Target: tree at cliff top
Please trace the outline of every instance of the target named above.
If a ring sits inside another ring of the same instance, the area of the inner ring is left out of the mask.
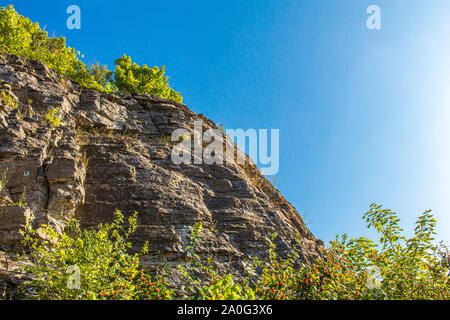
[[[168,78],[165,74],[165,66],[149,68],[145,65],[141,67],[131,62],[130,58],[124,55],[115,62],[117,68],[114,72],[109,70],[103,65],[96,64],[88,66],[81,61],[82,56],[80,52],[66,45],[66,39],[62,37],[49,37],[47,32],[41,29],[38,23],[34,23],[29,19],[17,13],[11,5],[0,9],[0,52],[14,54],[29,59],[40,60],[61,75],[78,82],[84,87],[94,89],[106,93],[117,91],[125,93],[133,93],[137,92],[155,95],[178,102],[182,102],[182,95],[169,87]]]
[[[169,87],[168,77],[164,75],[166,67],[162,66],[161,69],[156,66],[150,68],[146,65],[140,66],[132,62],[130,57],[124,55],[115,61],[116,68],[114,72],[115,82],[116,85],[121,92],[128,93],[138,92],[150,94],[173,100],[181,103],[182,99],[181,94]]]

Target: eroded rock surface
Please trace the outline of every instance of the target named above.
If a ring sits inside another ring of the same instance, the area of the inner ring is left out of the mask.
[[[266,255],[268,248],[268,241],[273,233],[277,233],[276,243],[279,251],[287,251],[297,233],[301,235],[304,260],[308,261],[316,257],[321,243],[306,227],[295,208],[291,206],[250,161],[244,165],[185,165],[175,165],[170,158],[172,147],[170,136],[174,129],[185,128],[192,131],[194,121],[203,121],[205,130],[218,127],[204,116],[195,114],[184,105],[149,95],[102,95],[95,91],[82,88],[75,82],[60,77],[41,62],[22,59],[12,55],[0,54],[0,88],[14,99],[17,105],[0,103],[0,173],[6,173],[6,185],[0,193],[0,245],[6,250],[21,240],[18,231],[28,218],[34,226],[48,224],[61,230],[68,217],[77,217],[86,228],[110,221],[116,208],[127,214],[139,212],[138,227],[134,240],[137,249],[146,241],[150,241],[150,254],[143,259],[143,264],[159,264],[165,259],[171,264],[181,263],[184,258],[183,250],[193,225],[202,221],[204,228],[199,248],[201,254],[211,253],[223,268],[237,272],[242,269],[251,257]],[[58,108],[62,117],[59,127],[52,127],[44,117],[52,108]]]

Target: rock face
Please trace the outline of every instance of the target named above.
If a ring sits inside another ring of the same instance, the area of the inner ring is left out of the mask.
[[[302,250],[305,261],[309,261],[318,255],[318,249],[322,244],[306,227],[298,213],[266,179],[249,159],[245,165],[174,164],[171,159],[172,144],[169,137],[175,129],[184,128],[192,132],[194,121],[203,121],[203,131],[217,126],[202,115],[195,114],[184,105],[149,95],[102,95],[95,91],[82,88],[75,82],[60,77],[41,62],[22,59],[12,55],[0,54],[0,90],[12,98],[13,103],[4,99],[0,104],[0,174],[5,173],[5,186],[0,193],[0,246],[8,250],[19,242],[19,231],[28,218],[35,227],[45,223],[61,230],[68,217],[77,217],[86,228],[110,221],[116,208],[127,214],[138,212],[138,227],[134,240],[137,249],[147,240],[150,244],[150,252],[143,260],[143,264],[159,264],[165,259],[171,264],[181,263],[184,258],[183,250],[193,225],[202,221],[204,228],[199,247],[200,254],[212,254],[222,267],[238,273],[251,257],[266,255],[268,248],[268,242],[273,232],[278,234],[275,241],[280,252],[288,250],[296,234],[300,233]],[[48,111],[57,107],[62,119],[59,126],[51,126],[46,118]]]

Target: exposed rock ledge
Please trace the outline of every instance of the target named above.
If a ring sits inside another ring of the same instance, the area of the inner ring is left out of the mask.
[[[281,252],[286,251],[297,233],[301,234],[303,255],[306,262],[316,257],[322,243],[308,230],[295,208],[291,206],[251,162],[244,165],[174,165],[170,159],[171,146],[167,138],[177,127],[192,130],[193,121],[203,120],[205,130],[217,126],[201,114],[195,114],[184,105],[149,95],[102,95],[95,91],[82,88],[75,82],[62,78],[39,61],[26,60],[12,55],[0,54],[0,89],[9,93],[20,105],[17,109],[4,104],[0,105],[0,174],[7,169],[7,184],[0,196],[0,247],[11,250],[20,240],[19,230],[28,217],[34,225],[48,224],[61,229],[67,217],[76,217],[87,227],[110,221],[116,208],[126,214],[139,211],[138,228],[134,241],[137,249],[148,239],[151,253],[143,259],[144,264],[158,264],[165,258],[171,265],[183,262],[183,250],[192,226],[199,221],[205,226],[199,249],[201,253],[212,253],[222,268],[239,273],[250,257],[266,255],[271,234],[277,232],[276,245]],[[46,111],[55,107],[60,109],[64,117],[59,127],[52,130],[45,120]],[[26,207],[16,205],[21,196],[25,195]]]

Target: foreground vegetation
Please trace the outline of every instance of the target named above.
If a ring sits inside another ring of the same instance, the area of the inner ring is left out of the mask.
[[[76,220],[71,220],[64,233],[59,234],[49,227],[44,226],[39,230],[27,229],[23,242],[29,250],[29,257],[35,263],[24,270],[33,275],[34,280],[23,287],[24,292],[31,293],[31,299],[171,299],[182,297],[186,299],[398,299],[446,299],[450,298],[449,267],[449,254],[446,246],[434,244],[435,222],[429,210],[418,218],[413,238],[406,238],[398,224],[399,220],[394,212],[373,204],[364,216],[369,228],[374,228],[380,237],[377,243],[365,238],[349,239],[344,235],[331,242],[320,258],[310,265],[302,265],[298,240],[287,257],[282,258],[277,255],[275,244],[270,245],[268,258],[263,260],[255,258],[252,268],[243,280],[237,281],[232,274],[221,274],[215,271],[211,257],[202,260],[196,253],[196,246],[202,231],[202,224],[196,224],[192,231],[190,244],[185,248],[187,264],[178,267],[177,274],[184,284],[174,289],[168,284],[172,272],[166,267],[160,268],[156,276],[151,277],[139,264],[139,255],[147,253],[148,247],[147,243],[139,254],[129,254],[131,245],[128,239],[136,229],[137,212],[126,220],[120,211],[116,211],[114,222],[89,230],[81,230]]]
[[[84,87],[94,89],[104,93],[118,92],[127,93],[133,93],[137,92],[155,95],[178,102],[183,100],[181,94],[170,88],[168,78],[165,74],[165,66],[160,67],[155,66],[151,68],[145,65],[141,66],[132,62],[130,57],[124,55],[115,61],[115,70],[111,71],[105,66],[98,63],[88,66],[82,61],[83,55],[78,51],[66,45],[66,39],[62,37],[49,37],[47,32],[41,29],[38,23],[33,23],[27,18],[17,13],[11,4],[10,6],[0,8],[0,52],[12,54],[25,58],[41,61],[62,76],[67,77],[77,82]]]
[[[397,215],[390,210],[373,204],[363,216],[369,228],[373,228],[379,235],[377,242],[364,238],[350,239],[345,235],[336,238],[312,264],[303,264],[299,238],[286,258],[280,257],[272,240],[266,259],[255,258],[250,271],[240,280],[231,274],[223,274],[216,271],[212,257],[200,257],[195,251],[202,232],[202,225],[198,224],[193,228],[189,244],[185,249],[187,263],[173,270],[163,266],[156,275],[150,276],[148,271],[140,265],[140,257],[148,253],[148,244],[138,253],[131,253],[130,236],[136,231],[137,213],[126,219],[120,211],[116,211],[113,222],[101,225],[94,229],[82,230],[77,220],[70,220],[61,234],[46,225],[35,231],[30,225],[24,232],[25,257],[33,262],[22,270],[32,275],[33,280],[20,288],[28,299],[172,299],[182,297],[189,299],[444,299],[450,298],[449,267],[449,254],[446,246],[434,244],[435,221],[428,210],[418,218],[414,234],[411,238],[404,237]],[[164,68],[139,66],[125,55],[115,61],[115,71],[99,64],[88,66],[81,61],[82,54],[67,46],[64,37],[51,37],[35,23],[17,13],[12,6],[0,9],[0,51],[42,61],[59,74],[78,82],[83,86],[103,92],[146,93],[181,102],[181,95],[170,88]],[[46,121],[53,127],[59,126],[58,109],[52,109],[46,116]],[[17,108],[15,102],[6,92],[2,92],[0,100],[12,108]],[[169,280],[176,276],[183,284],[173,288]],[[5,184],[6,174],[0,177],[0,187]]]

